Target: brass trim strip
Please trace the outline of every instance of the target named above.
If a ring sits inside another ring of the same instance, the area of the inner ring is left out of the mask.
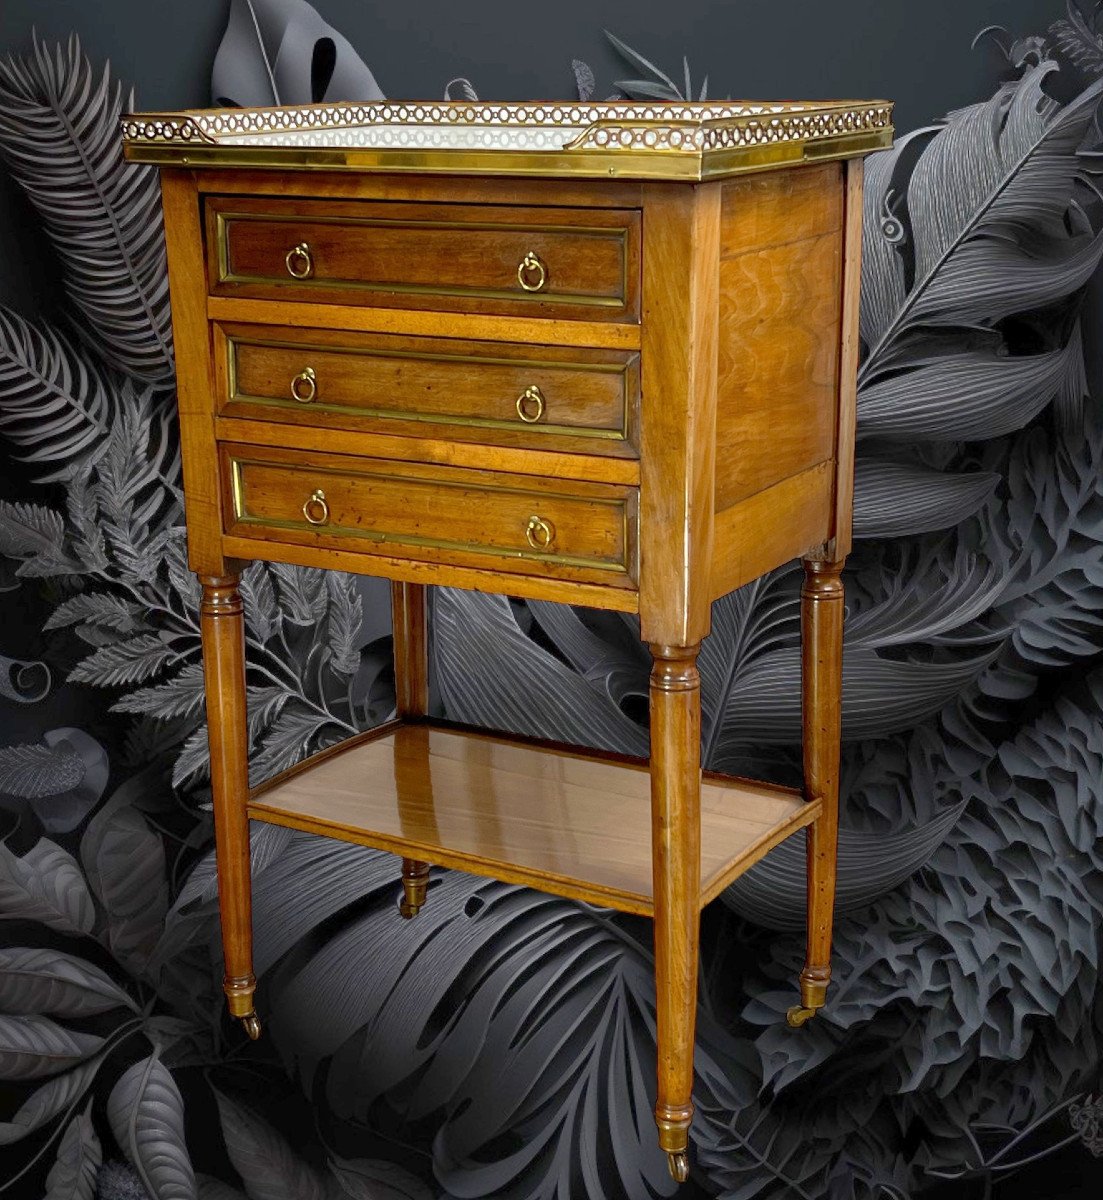
[[[449,550],[506,559],[551,563],[632,576],[629,571],[632,549],[631,538],[624,536],[622,560],[618,562],[567,555],[540,553],[413,535],[396,535],[381,531],[327,524],[324,531],[343,537],[359,538],[378,545],[419,547]],[[479,487],[459,481],[430,479],[389,472],[362,470],[354,471],[328,467],[304,467],[294,464],[230,456],[232,508],[235,524],[308,532],[309,526],[304,522],[250,515],[246,509],[243,467],[253,466],[321,477],[335,476],[354,479],[377,478],[382,480],[450,488]],[[482,488],[490,494],[560,499],[604,505],[621,511],[625,534],[629,534],[628,511],[631,496],[609,499],[564,491],[528,490],[517,487]]]
[[[857,155],[892,144],[891,104],[881,100],[800,103],[704,102],[528,103],[390,102],[126,115],[121,122],[126,157],[135,161],[198,166],[278,167],[306,170],[374,170],[596,178],[619,177],[700,181],[778,164],[777,149],[785,148],[787,162]],[[470,129],[473,142],[491,141],[497,145],[438,145],[435,133],[452,129]],[[536,148],[526,149],[508,141],[512,132]],[[395,127],[401,127],[407,145],[396,145]],[[360,145],[340,145],[343,132]],[[541,133],[558,130],[560,138],[540,138]],[[278,144],[280,134],[298,139]]]
[[[433,295],[621,309],[628,307],[628,226],[573,226],[516,224],[504,222],[456,222],[348,216],[240,212],[218,209],[216,213],[216,234],[218,245],[219,282],[261,284],[280,287],[306,287],[326,290],[380,292],[414,295]],[[329,278],[313,274],[308,278],[245,274],[231,271],[229,260],[229,225],[233,222],[304,225],[319,224],[356,228],[384,227],[468,232],[569,234],[620,242],[621,266],[618,295],[610,296],[484,288]]]
[[[368,358],[394,358],[446,363],[450,362],[500,366],[521,366],[538,370],[561,370],[619,375],[621,379],[620,405],[622,418],[621,427],[521,423],[507,419],[428,413],[339,403],[318,399],[312,401],[310,410],[434,424],[519,431],[530,430],[541,435],[557,435],[629,442],[629,373],[634,368],[637,355],[631,352],[624,364],[561,362],[532,358],[501,358],[492,356],[448,354],[439,351],[366,348],[240,337],[224,333],[227,345],[228,400],[232,402],[253,403],[296,411],[302,406],[282,397],[258,396],[238,390],[238,346],[265,347],[301,351],[305,354],[340,354]]]

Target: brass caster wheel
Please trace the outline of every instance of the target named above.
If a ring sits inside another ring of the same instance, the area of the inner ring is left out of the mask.
[[[795,1028],[799,1028],[811,1018],[815,1016],[817,1009],[804,1007],[798,1005],[789,1008],[786,1015],[786,1019],[789,1026]]]
[[[421,910],[421,905],[410,904],[407,900],[402,900],[399,905],[399,910],[400,914],[403,919],[411,919],[417,916]]]
[[[249,1038],[254,1041],[258,1040],[261,1034],[261,1024],[255,1012],[252,1012],[241,1018],[241,1022],[244,1029]]]
[[[671,1177],[679,1184],[687,1182],[689,1176],[687,1152],[667,1152],[668,1166]]]

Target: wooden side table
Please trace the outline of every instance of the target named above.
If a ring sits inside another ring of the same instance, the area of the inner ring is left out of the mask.
[[[127,156],[161,165],[173,308],[190,561],[203,582],[202,627],[228,1009],[257,1037],[251,945],[249,818],[387,849],[401,858],[402,914],[412,918],[425,903],[430,864],[473,872],[655,918],[659,1139],[676,1180],[687,1178],[700,908],[797,828],[808,835],[808,955],[790,1022],[797,1026],[823,1005],[829,978],[836,849],[843,595],[839,574],[850,543],[863,155],[892,141],[888,104],[376,104],[143,115],[123,119]],[[430,583],[637,613],[651,653],[651,763],[450,725],[427,717],[426,585]],[[250,791],[240,566],[257,559],[381,575],[392,580],[398,719],[316,756]],[[715,599],[797,556],[802,557],[804,792],[701,773],[698,653]]]

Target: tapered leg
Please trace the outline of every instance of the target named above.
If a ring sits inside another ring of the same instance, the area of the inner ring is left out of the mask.
[[[221,921],[225,965],[224,988],[230,1013],[240,1019],[250,1038],[259,1038],[260,1026],[254,1007],[255,978],[253,971],[249,825],[246,806],[248,797],[248,744],[246,706],[243,607],[236,574],[222,577],[202,576],[201,624]]]
[[[688,1133],[693,1113],[692,1094],[700,912],[700,679],[696,664],[699,644],[690,647],[652,646],[653,666],[650,682],[651,777],[658,1060],[657,1119],[660,1146],[667,1152],[671,1175],[681,1183],[688,1177]]]
[[[395,581],[392,585],[392,614],[397,716],[404,718],[424,716],[428,710],[428,639],[426,586]],[[404,857],[402,871],[403,897],[399,910],[402,917],[408,919],[416,916],[426,902],[430,868],[429,864]]]
[[[837,860],[844,592],[840,575],[843,563],[806,560],[801,596],[803,761],[806,799],[823,801],[820,815],[807,829],[807,957],[800,978],[801,1004],[789,1010],[788,1022],[798,1027],[824,1005],[831,972],[830,968]]]

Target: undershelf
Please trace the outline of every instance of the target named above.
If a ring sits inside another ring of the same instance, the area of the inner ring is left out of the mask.
[[[496,735],[433,722],[395,722],[325,751],[252,791],[248,811],[252,818],[371,846],[400,855],[642,915],[653,915],[649,774],[646,764],[634,759]],[[805,803],[799,792],[762,783],[705,775],[701,792],[701,880],[699,901],[702,906],[774,846],[819,815],[819,802]]]

